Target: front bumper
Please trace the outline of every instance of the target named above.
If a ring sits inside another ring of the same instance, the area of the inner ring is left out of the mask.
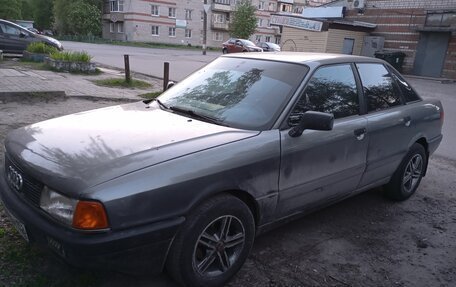
[[[0,200],[9,213],[25,226],[27,236],[31,242],[48,248],[71,265],[82,268],[114,270],[130,274],[157,273],[161,272],[170,246],[179,226],[186,220],[181,217],[142,226],[120,230],[110,230],[103,232],[83,232],[63,226],[49,218],[44,212],[24,201],[15,191],[11,190],[5,181],[4,172],[0,168]]]

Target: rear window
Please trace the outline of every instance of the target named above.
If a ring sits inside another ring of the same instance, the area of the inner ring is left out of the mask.
[[[363,88],[364,96],[367,100],[368,108],[368,112],[373,112],[382,110],[402,104],[400,94],[395,85],[392,77],[388,70],[381,64],[371,63],[363,63],[361,64],[356,64],[359,72]]]

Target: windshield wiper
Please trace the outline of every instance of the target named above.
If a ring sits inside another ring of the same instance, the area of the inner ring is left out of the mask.
[[[161,107],[165,109],[165,110],[169,110],[170,108],[166,105],[162,103],[159,99],[155,99],[155,100],[159,105]]]
[[[195,111],[188,109],[183,108],[174,106],[170,106],[169,109],[178,113],[184,114],[194,118],[198,119],[211,123],[228,127],[230,125],[228,125],[217,119],[204,115],[197,113],[195,113]]]

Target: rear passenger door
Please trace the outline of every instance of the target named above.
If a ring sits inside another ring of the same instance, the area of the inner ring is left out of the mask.
[[[412,114],[410,109],[405,109],[399,88],[393,79],[392,75],[384,65],[380,63],[360,63],[356,64],[360,77],[365,100],[367,104],[367,132],[369,135],[369,142],[366,171],[359,186],[362,187],[370,184],[387,180],[394,172],[407,151],[409,143],[413,136],[413,129],[411,129],[413,122]]]
[[[366,135],[367,121],[360,113],[359,97],[357,84],[355,79],[354,66],[350,64],[340,64],[321,67],[314,73],[289,116],[287,126],[291,127],[299,123],[302,114],[308,110],[333,113],[335,117],[333,131],[323,131],[307,130],[299,137],[290,137],[286,128],[281,131],[281,164],[279,184],[279,194],[278,217],[283,217],[295,212],[336,201],[350,194],[358,185],[365,168],[368,139]]]

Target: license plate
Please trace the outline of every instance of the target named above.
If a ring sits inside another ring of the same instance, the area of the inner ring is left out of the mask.
[[[3,204],[4,209],[6,213],[9,217],[11,222],[15,228],[24,239],[28,242],[29,242],[29,240],[25,226],[22,222],[20,222]]]

